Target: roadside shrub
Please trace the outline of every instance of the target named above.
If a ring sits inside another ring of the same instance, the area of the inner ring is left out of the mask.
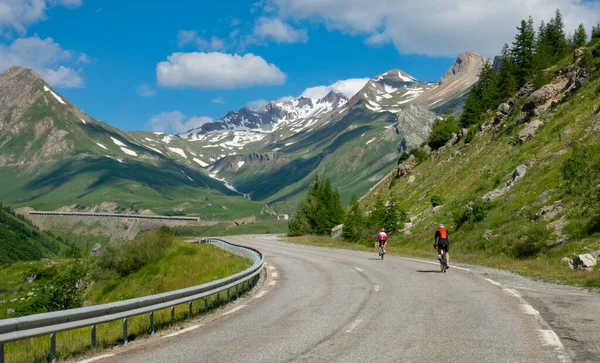
[[[167,249],[174,241],[175,234],[169,227],[162,227],[158,230],[141,234],[134,240],[118,247],[109,246],[105,252],[100,256],[97,266],[102,270],[115,272],[121,276],[126,276],[141,269],[144,265],[165,253]]]
[[[464,138],[464,143],[466,144],[470,144],[473,140],[475,135],[478,130],[478,128],[474,126],[470,126],[472,127],[469,127],[467,135]]]
[[[596,278],[591,278],[586,281],[584,285],[587,288],[591,290],[594,289],[600,289],[600,279]]]
[[[444,204],[444,201],[442,197],[438,195],[435,195],[431,197],[430,201],[432,206],[434,207],[439,206]]]
[[[411,150],[410,154],[414,155],[416,164],[419,164],[425,161],[429,158],[429,156],[425,151],[420,148],[416,148],[416,149]]]
[[[487,217],[487,213],[491,208],[491,204],[480,199],[474,199],[466,204],[466,205],[453,213],[453,217],[455,225],[457,230],[464,226],[465,224],[470,223],[477,223],[481,221]]]
[[[527,232],[527,239],[524,241],[520,241],[513,246],[512,250],[513,256],[519,259],[524,259],[536,257],[539,253],[543,251],[547,241],[552,237],[552,230],[547,228],[544,222],[536,222],[530,226]]]

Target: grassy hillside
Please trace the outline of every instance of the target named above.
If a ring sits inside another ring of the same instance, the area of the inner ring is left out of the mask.
[[[455,259],[488,264],[551,280],[567,281],[588,286],[600,286],[600,271],[589,273],[571,273],[566,264],[559,261],[563,257],[600,249],[597,242],[600,232],[597,221],[598,210],[592,194],[570,190],[567,186],[574,181],[568,179],[563,170],[568,159],[581,171],[580,182],[586,184],[581,190],[595,191],[594,174],[598,164],[598,153],[588,151],[600,146],[600,71],[596,70],[585,85],[563,102],[534,118],[544,121],[536,135],[523,143],[518,140],[519,132],[530,125],[517,123],[526,115],[519,110],[525,100],[517,100],[510,117],[497,127],[490,128],[492,115],[484,125],[485,131],[478,132],[468,144],[465,140],[433,153],[427,160],[415,167],[408,176],[397,178],[394,170],[388,179],[363,199],[364,206],[369,207],[380,193],[388,200],[393,192],[400,197],[398,201],[414,220],[410,232],[399,240],[400,250],[414,254],[432,256],[433,235],[438,223],[444,223],[450,227],[451,250]],[[482,198],[491,190],[505,186],[519,164],[527,167],[526,175],[514,184],[507,193],[490,202],[484,202]],[[548,76],[563,73],[574,58],[570,56],[550,70]],[[429,200],[434,196],[442,197],[444,204],[434,210]],[[589,153],[580,153],[582,148]]]
[[[58,255],[67,247],[52,236],[39,230],[30,224],[22,217],[13,213],[9,207],[3,207],[0,203],[0,264],[9,264],[18,261],[37,260]]]

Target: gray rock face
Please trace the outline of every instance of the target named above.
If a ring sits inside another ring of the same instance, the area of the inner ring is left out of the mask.
[[[102,245],[98,243],[96,243],[93,248],[92,248],[90,252],[90,256],[99,256],[102,254],[103,250]]]
[[[410,161],[408,161],[404,163],[400,165],[399,165],[397,173],[398,178],[399,177],[403,177],[411,173],[412,170],[415,166],[414,162]]]
[[[536,214],[536,217],[541,218],[542,220],[547,222],[555,219],[559,216],[564,212],[564,208],[562,206],[560,201],[557,202],[552,204],[553,205],[545,206]]]
[[[498,108],[499,111],[506,115],[508,115],[510,111],[510,105],[507,103],[502,103]]]
[[[343,224],[342,224],[332,228],[331,233],[331,238],[337,239],[341,238],[341,237],[343,230]]]
[[[397,135],[402,138],[398,151],[401,152],[418,147],[426,140],[431,132],[433,125],[437,118],[436,114],[430,111],[423,109],[412,104],[410,104],[404,109],[398,113],[395,128]]]
[[[527,99],[522,109],[523,111],[527,112],[531,112],[537,109],[549,106],[552,100],[562,92],[566,88],[569,83],[569,78],[563,76],[556,79],[551,83],[544,86],[531,94]]]
[[[520,131],[518,136],[520,143],[523,143],[533,138],[537,132],[538,128],[543,125],[542,121],[538,119],[531,121],[524,129]]]

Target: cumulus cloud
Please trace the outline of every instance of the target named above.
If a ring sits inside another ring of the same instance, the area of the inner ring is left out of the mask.
[[[144,82],[139,85],[137,90],[139,95],[142,97],[152,97],[156,95],[156,90],[149,86],[147,83]]]
[[[212,103],[219,104],[224,104],[226,103],[225,99],[221,96],[220,95],[218,96],[212,100],[211,101]]]
[[[253,110],[257,110],[261,108],[269,103],[270,102],[264,99],[257,99],[259,100],[255,100],[248,103],[247,106],[248,107]]]
[[[260,17],[257,21],[254,30],[254,34],[260,38],[273,40],[277,43],[287,43],[306,42],[308,38],[306,30],[292,28],[289,24],[283,22],[279,19],[273,18]]]
[[[319,86],[307,88],[300,96],[309,98],[318,99],[322,98],[332,91],[343,94],[345,97],[350,98],[363,88],[370,79],[368,78],[355,78],[353,79],[341,80],[327,86]]]
[[[183,133],[192,129],[197,128],[214,120],[212,118],[203,116],[197,117],[192,117],[188,119],[186,117],[181,111],[173,111],[171,112],[165,112],[152,116],[145,126],[152,131],[159,132],[165,132],[177,134]]]
[[[40,22],[46,18],[46,11],[53,6],[58,6],[77,7],[81,5],[82,0],[2,0],[0,3],[0,34],[7,29],[13,29],[20,33],[24,33],[28,26]]]
[[[261,85],[279,85],[285,83],[287,77],[276,65],[267,63],[262,57],[249,53],[242,56],[237,54],[193,52],[195,53],[175,53],[169,56],[167,61],[159,62],[156,69],[158,85],[165,87],[191,87],[203,89],[230,89]]]
[[[536,22],[550,20],[557,8],[561,10],[568,31],[573,30],[580,23],[584,23],[588,30],[600,20],[600,3],[591,1],[571,0],[462,0],[455,1],[439,0],[408,0],[404,1],[390,0],[310,0],[270,0],[270,5],[278,7],[278,16],[299,19],[308,19],[325,24],[330,29],[339,30],[348,34],[365,36],[368,44],[381,44],[389,39],[401,53],[418,54],[433,56],[453,56],[465,50],[475,51],[491,56],[498,53],[505,42],[511,42],[516,32],[516,27],[522,19],[527,19],[531,14]]]
[[[212,36],[211,38],[207,40],[196,31],[192,30],[180,30],[177,37],[178,45],[181,48],[187,45],[192,45],[201,50],[219,51],[226,49],[226,44],[224,40],[216,36]]]
[[[72,57],[72,53],[64,49],[51,38],[41,39],[38,35],[27,38],[20,38],[16,40],[8,46],[0,44],[0,72],[16,65],[36,70],[49,83],[53,86],[60,87],[82,87],[84,82],[80,75],[81,71],[70,68],[60,64],[71,61]]]

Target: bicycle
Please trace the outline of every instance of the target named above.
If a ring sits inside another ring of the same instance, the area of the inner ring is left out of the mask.
[[[440,263],[440,268],[442,273],[444,273],[447,271],[448,267],[448,265],[446,259],[446,251],[444,247],[445,246],[440,246],[440,255],[438,255],[438,259]]]
[[[385,242],[380,242],[379,245],[379,255],[383,261],[385,253],[384,247],[385,243]]]

